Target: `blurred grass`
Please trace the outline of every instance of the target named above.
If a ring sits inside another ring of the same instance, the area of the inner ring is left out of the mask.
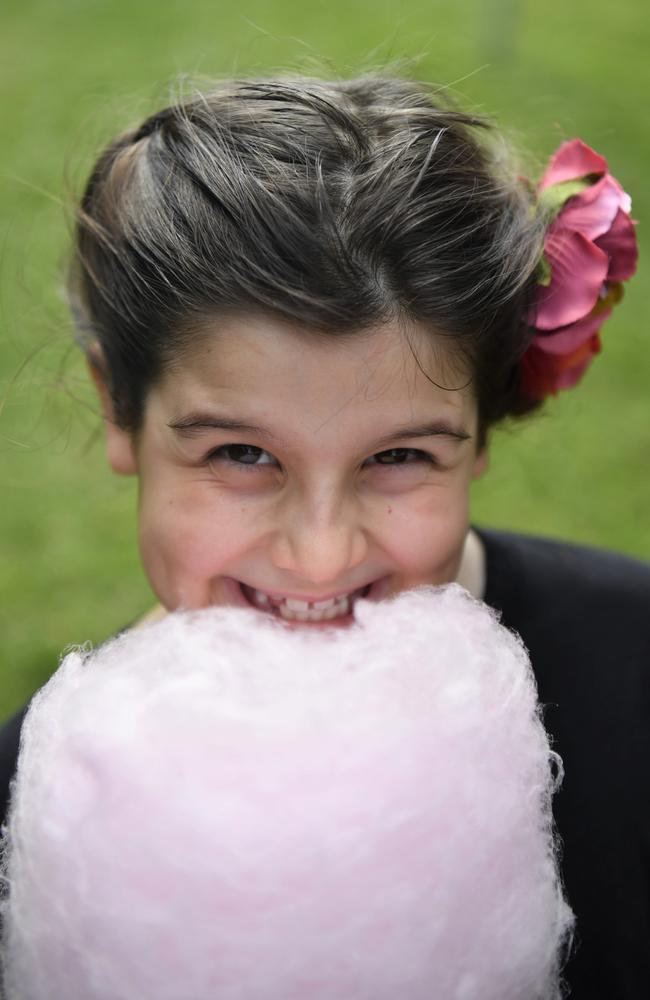
[[[282,71],[347,75],[405,58],[407,72],[451,86],[463,103],[494,115],[531,152],[538,167],[563,138],[579,135],[607,155],[612,169],[632,194],[643,254],[650,197],[646,177],[650,156],[650,125],[647,108],[650,13],[641,0],[621,0],[617,3],[505,0],[431,0],[427,3],[387,0],[335,0],[323,6],[249,0],[234,4],[181,0],[170,2],[110,0],[5,0],[0,17],[0,78],[3,96],[0,181],[0,543],[1,717],[13,710],[48,676],[65,644],[100,640],[144,611],[152,599],[138,562],[135,539],[135,483],[111,476],[104,467],[99,422],[59,290],[67,245],[66,207],[70,190],[77,190],[100,144],[115,131],[167,99],[184,75],[226,76]],[[491,471],[475,490],[474,519],[480,523],[569,538],[650,558],[650,428],[647,272],[643,255],[640,272],[605,332],[604,350],[577,391],[563,394],[529,423],[499,431],[493,442]]]

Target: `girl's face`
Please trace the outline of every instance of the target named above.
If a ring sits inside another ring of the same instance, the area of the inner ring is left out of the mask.
[[[377,599],[420,585],[448,582],[455,579],[467,530],[470,481],[483,470],[486,455],[477,453],[477,407],[465,373],[433,356],[430,338],[419,328],[408,331],[417,362],[399,325],[386,325],[370,332],[322,339],[268,317],[248,316],[217,322],[149,393],[142,429],[134,436],[108,422],[109,458],[116,471],[138,473],[140,486],[139,517],[142,560],[153,588],[166,609],[251,604],[291,620],[342,625],[351,622],[349,594]]]

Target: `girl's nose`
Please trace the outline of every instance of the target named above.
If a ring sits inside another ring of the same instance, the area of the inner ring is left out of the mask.
[[[271,555],[275,567],[290,572],[306,583],[321,584],[341,580],[349,570],[361,564],[366,557],[368,550],[368,541],[357,511],[342,510],[341,505],[321,504],[286,512],[283,525],[274,538]]]

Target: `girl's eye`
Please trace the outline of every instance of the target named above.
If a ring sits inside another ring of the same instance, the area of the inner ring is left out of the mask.
[[[246,466],[277,465],[276,461],[269,453],[258,447],[245,444],[230,444],[221,446],[210,453],[208,457],[208,462],[224,461],[231,465]]]
[[[396,448],[378,453],[368,460],[371,464],[386,465],[392,465],[411,464],[422,462],[435,465],[436,462],[432,455],[418,449],[406,448]]]
[[[256,446],[245,444],[227,444],[219,447],[212,451],[207,457],[208,464],[222,462],[229,466],[240,468],[244,467],[255,468],[262,466],[277,466],[278,462],[270,453]],[[365,464],[385,466],[411,466],[421,463],[435,466],[437,462],[432,455],[419,449],[405,448],[394,448],[372,455]]]

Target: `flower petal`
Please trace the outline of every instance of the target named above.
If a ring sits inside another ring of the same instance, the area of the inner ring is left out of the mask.
[[[572,388],[580,380],[593,359],[593,354],[598,353],[594,350],[586,359],[574,365],[568,369],[559,373],[556,379],[556,390]]]
[[[545,334],[538,334],[532,342],[535,348],[545,354],[557,356],[571,356],[596,334],[611,314],[611,308],[600,310],[596,309],[586,317],[561,329]]]
[[[633,222],[623,210],[619,209],[615,217],[611,228],[596,241],[595,245],[601,249],[609,256],[609,266],[607,280],[613,282],[625,281],[632,277],[636,270],[638,258],[638,248],[635,230]]]
[[[559,214],[557,221],[562,227],[581,232],[591,240],[595,240],[607,232],[612,225],[619,210],[623,207],[622,203],[627,197],[617,181],[609,174],[568,201]]]
[[[561,226],[553,225],[548,233],[545,244],[545,251],[552,268],[551,283],[547,286],[538,286],[537,295],[530,320],[531,325],[541,330],[551,330],[568,325],[588,315],[597,302],[609,268],[609,260],[606,252],[591,242],[581,232],[565,232]]]
[[[521,365],[521,381],[523,390],[533,399],[541,400],[550,395],[556,395],[559,390],[572,387],[579,381],[596,353],[602,348],[597,333],[572,355],[565,357],[547,354],[537,349],[537,345],[535,341],[523,357]]]
[[[554,184],[592,174],[605,174],[607,170],[607,161],[579,139],[575,139],[566,142],[561,145],[553,156],[539,186],[540,191]]]

